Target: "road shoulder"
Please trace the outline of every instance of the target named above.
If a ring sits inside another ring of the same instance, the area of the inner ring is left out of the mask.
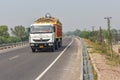
[[[75,39],[74,41],[76,42],[74,43],[78,45],[73,45],[74,48],[78,48],[76,50],[76,52],[71,53],[70,57],[68,61],[69,61],[67,65],[64,69],[64,73],[61,79],[59,80],[80,80],[80,57],[81,49],[80,40],[76,38]]]

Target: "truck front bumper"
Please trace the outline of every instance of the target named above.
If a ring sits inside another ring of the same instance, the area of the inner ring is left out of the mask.
[[[41,49],[46,48],[50,48],[55,44],[51,43],[30,43],[30,47],[33,49]]]

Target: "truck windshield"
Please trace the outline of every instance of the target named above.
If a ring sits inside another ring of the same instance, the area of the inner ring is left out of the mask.
[[[53,28],[53,26],[31,26],[31,33],[34,33],[39,32],[43,33],[46,32],[44,33],[48,32],[49,32],[49,33],[54,31]]]

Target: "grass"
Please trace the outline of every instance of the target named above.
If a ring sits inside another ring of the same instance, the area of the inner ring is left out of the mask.
[[[112,56],[112,58],[109,56],[106,57],[108,61],[107,60],[107,64],[114,66],[119,66],[120,64],[120,55],[119,55],[114,52]]]
[[[92,69],[94,77],[94,80],[97,80],[97,74],[92,64]]]
[[[120,55],[118,55],[118,54],[114,52],[112,54],[112,58],[111,56],[111,52],[108,45],[95,42],[91,42],[90,40],[85,40],[86,44],[87,44],[87,48],[92,48],[91,54],[92,53],[98,53],[106,56],[107,62],[107,64],[114,66],[119,66],[120,64]]]

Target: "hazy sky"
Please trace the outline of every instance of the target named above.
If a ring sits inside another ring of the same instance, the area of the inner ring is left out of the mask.
[[[112,17],[111,22],[111,27],[113,28],[120,29],[120,0],[0,0],[0,25],[6,25],[10,27],[13,27],[18,25],[22,25],[26,27],[29,27],[33,22],[35,20],[38,18],[43,16],[48,12],[53,16],[54,16],[60,19],[60,20],[63,24],[63,31],[75,30],[76,28],[82,30],[87,29],[91,30],[93,25],[96,29],[98,29],[100,25],[101,27],[106,29],[107,27],[107,21],[103,18],[108,16]]]

